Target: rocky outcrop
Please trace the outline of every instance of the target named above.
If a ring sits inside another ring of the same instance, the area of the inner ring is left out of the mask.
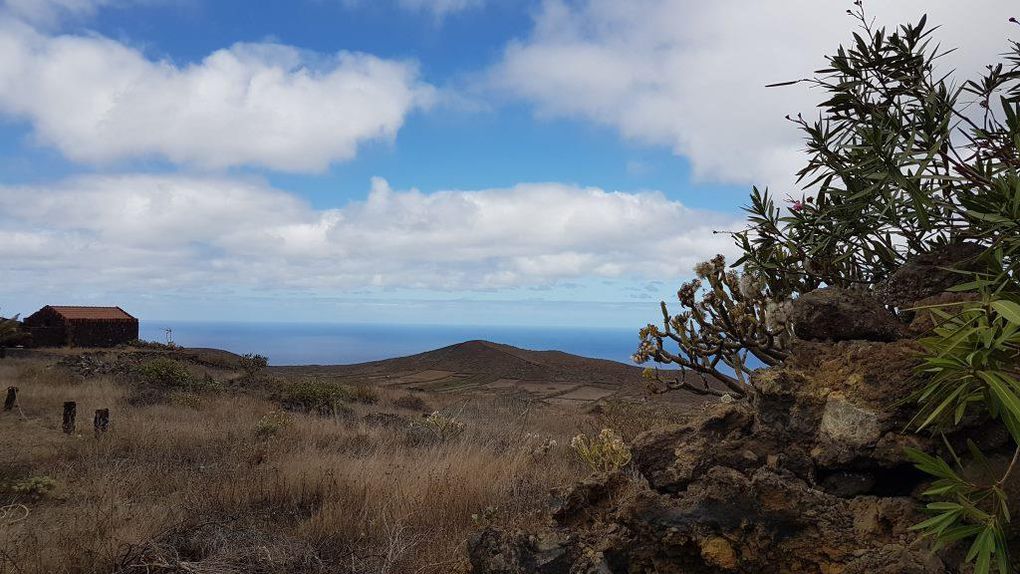
[[[918,301],[944,292],[954,286],[969,281],[967,273],[976,269],[979,257],[986,249],[977,243],[957,242],[946,245],[939,249],[919,255],[907,261],[877,289],[884,305],[900,308],[913,306]]]
[[[952,571],[909,528],[923,519],[918,497],[926,478],[904,461],[904,446],[932,451],[938,446],[928,438],[902,432],[915,410],[895,398],[909,395],[918,346],[910,339],[892,342],[848,341],[837,343],[799,342],[783,366],[755,373],[758,393],[753,400],[713,404],[688,424],[655,429],[638,436],[631,447],[637,473],[599,475],[556,494],[549,527],[531,533],[490,528],[478,533],[469,544],[474,573],[615,574],[644,572],[661,574],[756,573],[864,574],[940,573]],[[994,450],[1009,438],[975,431],[971,436],[984,436],[982,447]]]
[[[849,340],[894,341],[903,335],[903,325],[875,296],[866,291],[848,290],[833,287],[818,289],[807,293],[794,300],[790,319],[796,336],[802,340],[817,341],[844,341]]]

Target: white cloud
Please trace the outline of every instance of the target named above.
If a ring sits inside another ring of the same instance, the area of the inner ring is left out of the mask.
[[[139,5],[185,3],[193,0],[0,0],[0,15],[6,15],[41,27],[52,28],[68,21],[86,20],[94,16],[100,9],[111,8],[123,8]]]
[[[823,56],[849,37],[853,23],[845,13],[852,3],[811,0],[720,0],[709,2],[694,0],[544,0],[530,36],[507,46],[503,60],[490,72],[493,85],[534,103],[541,114],[577,117],[612,126],[627,138],[672,148],[677,154],[689,157],[698,176],[719,181],[787,185],[802,161],[800,134],[782,118],[788,113],[810,114],[821,96],[802,87],[764,89],[765,84],[805,77],[824,64]],[[945,26],[937,35],[946,47],[961,47],[945,63],[969,74],[981,71],[984,65],[995,61],[1017,29],[1006,20],[1018,13],[1013,1],[902,0],[897,2],[867,2],[867,6],[880,22],[891,26],[915,20],[928,11],[929,22]]]
[[[399,4],[404,8],[409,10],[426,11],[431,13],[439,19],[450,14],[480,7],[484,4],[484,0],[399,0]]]
[[[395,0],[396,5],[402,9],[410,11],[428,13],[440,20],[452,14],[479,8],[485,5],[488,0]],[[347,7],[356,7],[379,1],[377,0],[341,0],[341,3]]]
[[[63,17],[79,17],[92,15],[100,7],[110,4],[116,0],[1,0],[0,9],[18,18],[38,24],[52,24]]]
[[[303,289],[318,292],[392,287],[445,291],[484,290],[548,285],[591,278],[653,278],[686,276],[695,262],[732,247],[729,238],[710,231],[734,225],[731,216],[689,209],[657,192],[623,193],[559,184],[524,184],[505,189],[426,193],[392,190],[384,180],[375,179],[366,198],[339,209],[315,210],[298,197],[256,181],[171,175],[83,176],[50,186],[0,187],[0,259],[11,273],[0,290],[15,293],[43,284],[58,289],[84,286],[107,292],[119,289],[135,292],[176,290],[194,292],[209,288]]]
[[[435,89],[419,80],[415,64],[382,59],[367,54],[343,52],[333,55],[312,54],[280,44],[239,44],[214,52],[200,62],[184,66],[149,59],[139,51],[111,39],[95,36],[46,36],[13,19],[0,19],[0,114],[29,120],[40,143],[53,146],[73,161],[101,165],[130,158],[154,157],[201,168],[255,165],[283,171],[312,172],[324,170],[332,163],[351,159],[365,142],[393,140],[408,114],[431,103]]]

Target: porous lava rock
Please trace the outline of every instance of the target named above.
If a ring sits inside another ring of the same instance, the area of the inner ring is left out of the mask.
[[[793,301],[790,318],[796,338],[812,341],[836,341],[859,340],[889,342],[899,339],[903,334],[903,324],[882,303],[878,298],[866,291],[830,287],[815,290],[802,295]]]
[[[980,245],[968,242],[954,242],[929,252],[918,255],[908,260],[877,288],[884,305],[900,308],[909,307],[921,300],[944,292],[953,287],[969,280],[967,273],[977,269],[978,258],[986,249]]]
[[[924,519],[920,497],[927,478],[904,461],[903,448],[908,446],[932,452],[941,446],[935,440],[903,431],[915,410],[898,398],[910,395],[919,346],[909,339],[886,343],[857,340],[834,343],[799,341],[783,366],[756,372],[754,382],[758,391],[752,400],[711,404],[686,424],[659,428],[640,434],[632,443],[634,470],[595,475],[573,487],[556,492],[548,526],[527,532],[490,527],[476,534],[469,543],[472,571],[477,574],[627,574],[636,573],[681,574],[737,573],[880,574],[946,573],[959,559],[932,552],[910,527]],[[981,448],[1008,446],[1008,437],[985,438]],[[963,436],[948,436],[947,440],[961,444]],[[973,438],[986,432],[975,427]]]

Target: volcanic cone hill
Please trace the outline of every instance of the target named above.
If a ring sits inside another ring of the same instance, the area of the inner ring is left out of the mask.
[[[362,383],[405,387],[417,390],[437,392],[495,392],[518,390],[536,394],[544,398],[574,401],[590,401],[614,395],[643,395],[645,389],[641,368],[609,360],[582,357],[559,351],[534,351],[482,340],[473,340],[409,356],[352,365],[325,365],[273,367],[274,374],[286,377],[310,376],[345,384]],[[684,397],[681,402],[699,403],[700,399]]]

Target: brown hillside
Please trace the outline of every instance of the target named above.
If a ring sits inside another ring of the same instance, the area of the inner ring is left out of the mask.
[[[592,382],[616,384],[641,382],[641,369],[613,361],[582,357],[558,351],[533,351],[488,341],[474,340],[406,357],[355,365],[351,368],[369,372],[390,370],[439,369],[462,373],[483,373],[510,379],[567,382]]]
[[[402,386],[410,389],[444,393],[524,391],[546,399],[558,399],[572,403],[581,403],[619,395],[647,396],[641,368],[609,360],[588,358],[557,351],[535,351],[487,341],[473,340],[409,356],[351,365],[321,365],[274,367],[270,370],[281,378],[313,377],[345,384],[364,383],[388,386]],[[681,402],[702,402],[685,394]]]

